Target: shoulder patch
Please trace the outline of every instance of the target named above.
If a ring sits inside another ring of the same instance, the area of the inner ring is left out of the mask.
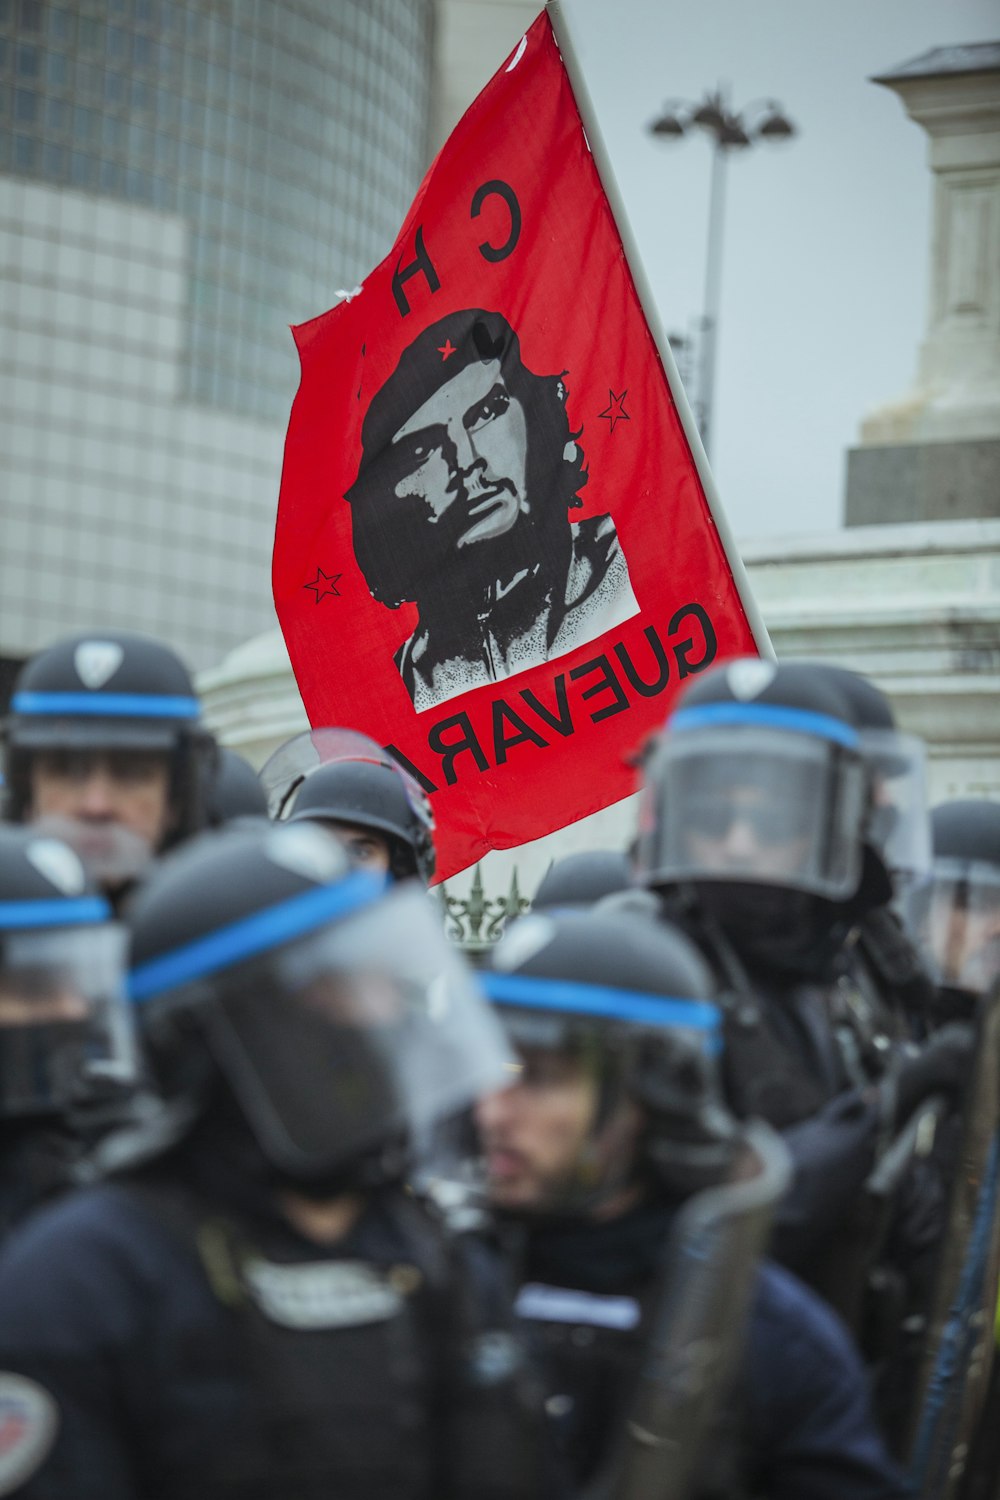
[[[23,1376],[9,1372],[0,1372],[0,1496],[10,1495],[38,1470],[53,1447],[59,1424],[59,1415],[55,1400],[42,1386]]]

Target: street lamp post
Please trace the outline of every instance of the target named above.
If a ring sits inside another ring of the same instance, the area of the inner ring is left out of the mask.
[[[738,111],[731,109],[723,85],[698,101],[669,100],[649,129],[655,136],[677,140],[694,125],[712,137],[713,145],[704,299],[701,329],[697,411],[698,423],[706,454],[710,454],[710,446],[713,436],[713,403],[720,299],[726,166],[729,152],[747,149],[761,140],[772,141],[790,138],[796,129],[775,100],[757,100]]]

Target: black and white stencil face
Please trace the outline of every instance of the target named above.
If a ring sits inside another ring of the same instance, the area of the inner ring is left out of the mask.
[[[526,494],[527,422],[523,405],[509,392],[497,358],[467,365],[429,397],[393,435],[392,445],[403,473],[394,486],[397,498],[412,497],[426,507],[428,524],[436,524],[459,507],[447,529],[460,549],[507,533],[530,508]]]
[[[418,712],[570,651],[638,612],[612,517],[595,514],[573,521],[588,474],[583,449],[567,413],[566,371],[540,375],[523,362],[518,335],[501,313],[462,308],[424,329],[400,354],[397,366],[372,395],[362,426],[362,453],[357,476],[345,495],[351,507],[353,551],[372,597],[391,609],[415,602],[419,620],[393,657]]]

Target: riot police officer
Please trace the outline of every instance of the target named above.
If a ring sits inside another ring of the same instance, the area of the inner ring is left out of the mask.
[[[219,747],[216,762],[207,767],[207,781],[204,797],[204,816],[207,827],[219,827],[238,818],[247,817],[267,818],[268,814],[266,796],[253,767],[247,759],[228,747]]]
[[[68,637],[30,659],[17,677],[3,731],[6,816],[12,821],[37,825],[72,844],[102,888],[117,901],[156,853],[174,845],[203,825],[201,803],[206,763],[214,754],[214,743],[202,724],[200,706],[186,668],[169,646],[125,631]]]
[[[975,998],[989,995],[1000,978],[1000,805],[983,799],[963,799],[936,806],[931,815],[933,860],[927,881],[913,889],[908,902],[909,920],[939,987],[937,1020],[971,1013]]]
[[[70,1186],[75,1165],[94,1138],[108,1124],[135,1082],[137,1066],[124,990],[124,934],[71,848],[34,830],[4,826],[0,828],[0,1239],[34,1207]]]
[[[63,1200],[11,1242],[0,1266],[0,1393],[13,1381],[24,1403],[23,1495],[95,1500],[292,1496],[391,1500],[548,1495],[553,1480],[542,1471],[532,1394],[492,1264],[476,1244],[453,1235],[402,1186],[408,1140],[503,1077],[507,1057],[501,1033],[459,958],[448,949],[426,896],[412,884],[391,889],[351,866],[342,844],[314,825],[245,825],[196,839],[162,860],[133,904],[131,993],[165,1105],[159,1120],[115,1144],[113,1181]]]
[[[836,1500],[907,1493],[873,1426],[861,1365],[843,1328],[822,1302],[784,1270],[756,1262],[770,1209],[785,1183],[786,1159],[771,1132],[742,1130],[724,1108],[714,1075],[721,1030],[712,977],[699,954],[678,930],[621,913],[551,911],[518,920],[494,949],[483,981],[518,1052],[520,1067],[512,1083],[477,1105],[491,1199],[519,1232],[519,1312],[538,1332],[549,1370],[550,1410],[572,1462],[575,1480],[599,1493],[692,1496],[768,1495],[773,1500]],[[646,1489],[629,1488],[644,1450],[649,1456]],[[637,1452],[627,1434],[647,1433]]]
[[[348,845],[355,860],[365,868],[395,880],[417,877],[425,885],[432,880],[435,868],[434,819],[428,798],[414,778],[369,738],[349,729],[321,728],[299,736],[278,749],[260,771],[272,817],[316,821],[331,829]]]
[[[541,880],[532,901],[532,909],[536,911],[552,908],[587,907],[615,893],[628,890],[632,883],[632,872],[628,856],[619,850],[595,849],[571,853],[554,861]]]
[[[725,992],[724,1080],[727,1100],[740,1118],[760,1116],[782,1130],[795,1160],[794,1188],[778,1214],[775,1247],[781,1258],[845,1307],[858,1292],[843,1237],[879,1148],[934,1090],[958,1092],[967,1073],[970,1038],[945,1036],[911,1057],[868,1029],[851,1003],[849,932],[867,912],[885,903],[891,891],[883,863],[867,856],[867,832],[873,804],[871,773],[844,698],[807,664],[738,659],[703,673],[684,691],[646,767],[638,851],[641,872],[662,913],[678,917],[711,961]]]
[[[1000,1470],[1000,1434],[995,1417],[1000,1405],[1000,1136],[1000,804],[977,798],[946,802],[932,811],[933,862],[928,881],[909,890],[909,922],[938,986],[934,1024],[948,1027],[958,1016],[975,1024],[978,1066],[968,1088],[964,1116],[952,1166],[947,1242],[937,1262],[933,1304],[915,1388],[917,1409],[908,1434],[925,1493],[947,1490],[968,1452],[962,1500],[991,1500]]]

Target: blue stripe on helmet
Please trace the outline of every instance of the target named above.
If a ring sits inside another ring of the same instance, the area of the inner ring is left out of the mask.
[[[13,695],[11,705],[12,712],[32,716],[79,716],[190,720],[200,717],[199,701],[193,697],[168,695],[59,692],[21,692]]]
[[[359,870],[335,885],[317,886],[274,906],[252,914],[132,969],[127,984],[129,997],[135,1004],[147,1001],[160,994],[274,948],[372,902],[384,889],[383,881]]]
[[[0,930],[18,930],[98,923],[112,920],[112,912],[106,901],[96,895],[71,899],[44,899],[0,902]]]
[[[668,1028],[685,1028],[704,1032],[711,1051],[721,1049],[721,1011],[714,1003],[641,993],[634,991],[524,975],[485,972],[478,976],[487,996],[498,1003],[558,1013],[600,1017]]]
[[[860,747],[859,735],[851,726],[827,714],[774,705],[755,703],[719,702],[679,709],[668,721],[667,727],[670,733],[726,725],[744,725],[768,727],[805,734],[830,740],[852,750]]]

